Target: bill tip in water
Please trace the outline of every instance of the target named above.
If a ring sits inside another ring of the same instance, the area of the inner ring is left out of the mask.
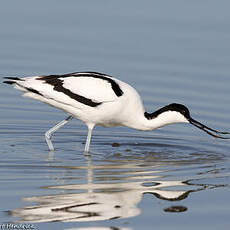
[[[207,127],[209,126],[204,125],[201,123],[191,118],[189,120],[190,124],[191,124],[207,133],[208,134],[216,138],[223,139],[230,139],[230,137],[222,136],[223,135],[229,135],[230,133],[230,132],[224,132],[218,131],[214,129]]]

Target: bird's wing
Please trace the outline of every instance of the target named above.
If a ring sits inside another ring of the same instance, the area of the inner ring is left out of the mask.
[[[86,72],[82,73],[76,73],[61,75],[54,75],[42,76],[27,78],[23,78],[23,80],[18,82],[17,83],[26,88],[27,91],[38,94],[43,97],[52,99],[61,103],[70,105],[76,107],[83,105],[94,107],[106,102],[110,102],[115,100],[119,97],[122,96],[123,92],[117,80],[109,76],[103,74],[90,72]]]

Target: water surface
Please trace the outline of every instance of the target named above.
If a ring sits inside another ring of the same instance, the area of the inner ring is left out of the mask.
[[[36,229],[150,229],[154,227],[158,229],[228,229],[230,208],[229,196],[230,176],[230,142],[226,140],[216,140],[197,129],[185,124],[172,125],[152,132],[141,132],[122,127],[108,128],[97,127],[93,133],[90,156],[85,156],[83,152],[87,131],[85,125],[74,119],[54,135],[53,142],[56,149],[53,154],[49,152],[44,139],[44,132],[67,116],[63,112],[27,98],[20,97],[21,93],[1,83],[0,102],[1,111],[0,122],[1,159],[0,164],[1,202],[0,223],[32,223]],[[144,102],[147,111],[152,111],[172,102],[183,103],[189,107],[192,117],[216,129],[229,131],[230,98],[229,91],[230,82],[229,5],[228,1],[195,1],[187,3],[179,0],[162,2],[142,1],[111,2],[103,1],[72,1],[64,2],[48,1],[31,2],[23,1],[13,3],[9,1],[1,3],[0,12],[1,29],[0,34],[0,78],[7,76],[26,76],[40,74],[50,74],[80,71],[94,71],[105,72],[133,85],[139,92]]]

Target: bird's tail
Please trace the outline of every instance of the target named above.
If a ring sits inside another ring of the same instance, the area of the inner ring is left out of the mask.
[[[29,84],[30,83],[29,78],[25,78],[11,77],[3,77],[8,80],[2,82],[8,84],[13,85],[13,87],[24,92],[24,96],[28,96],[27,92],[28,93],[31,93],[39,95],[43,95],[41,93]]]
[[[25,81],[23,79],[16,77],[4,77],[5,79],[9,79],[2,82],[8,84],[12,84],[10,85],[17,83],[19,81]]]

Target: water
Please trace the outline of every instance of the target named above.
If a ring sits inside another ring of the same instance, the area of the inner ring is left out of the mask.
[[[84,156],[83,152],[87,129],[81,122],[73,120],[59,131],[53,138],[56,149],[53,155],[49,153],[44,138],[44,132],[66,116],[63,112],[38,102],[20,97],[21,93],[2,83],[0,102],[1,111],[0,122],[1,159],[0,164],[0,200],[0,224],[14,223],[37,229],[181,229],[229,229],[230,206],[229,197],[230,175],[230,142],[226,140],[216,140],[190,125],[177,124],[151,132],[141,132],[122,127],[108,129],[97,127],[94,131],[91,146],[91,156]],[[61,73],[87,70],[104,72],[117,77],[137,88],[144,101],[147,112],[172,102],[183,103],[189,107],[194,118],[214,128],[221,130],[230,130],[229,114],[230,56],[229,1],[198,1],[186,2],[178,0],[174,1],[118,1],[114,2],[102,1],[45,1],[33,2],[23,1],[2,1],[0,9],[1,28],[0,33],[0,76],[20,76]]]

